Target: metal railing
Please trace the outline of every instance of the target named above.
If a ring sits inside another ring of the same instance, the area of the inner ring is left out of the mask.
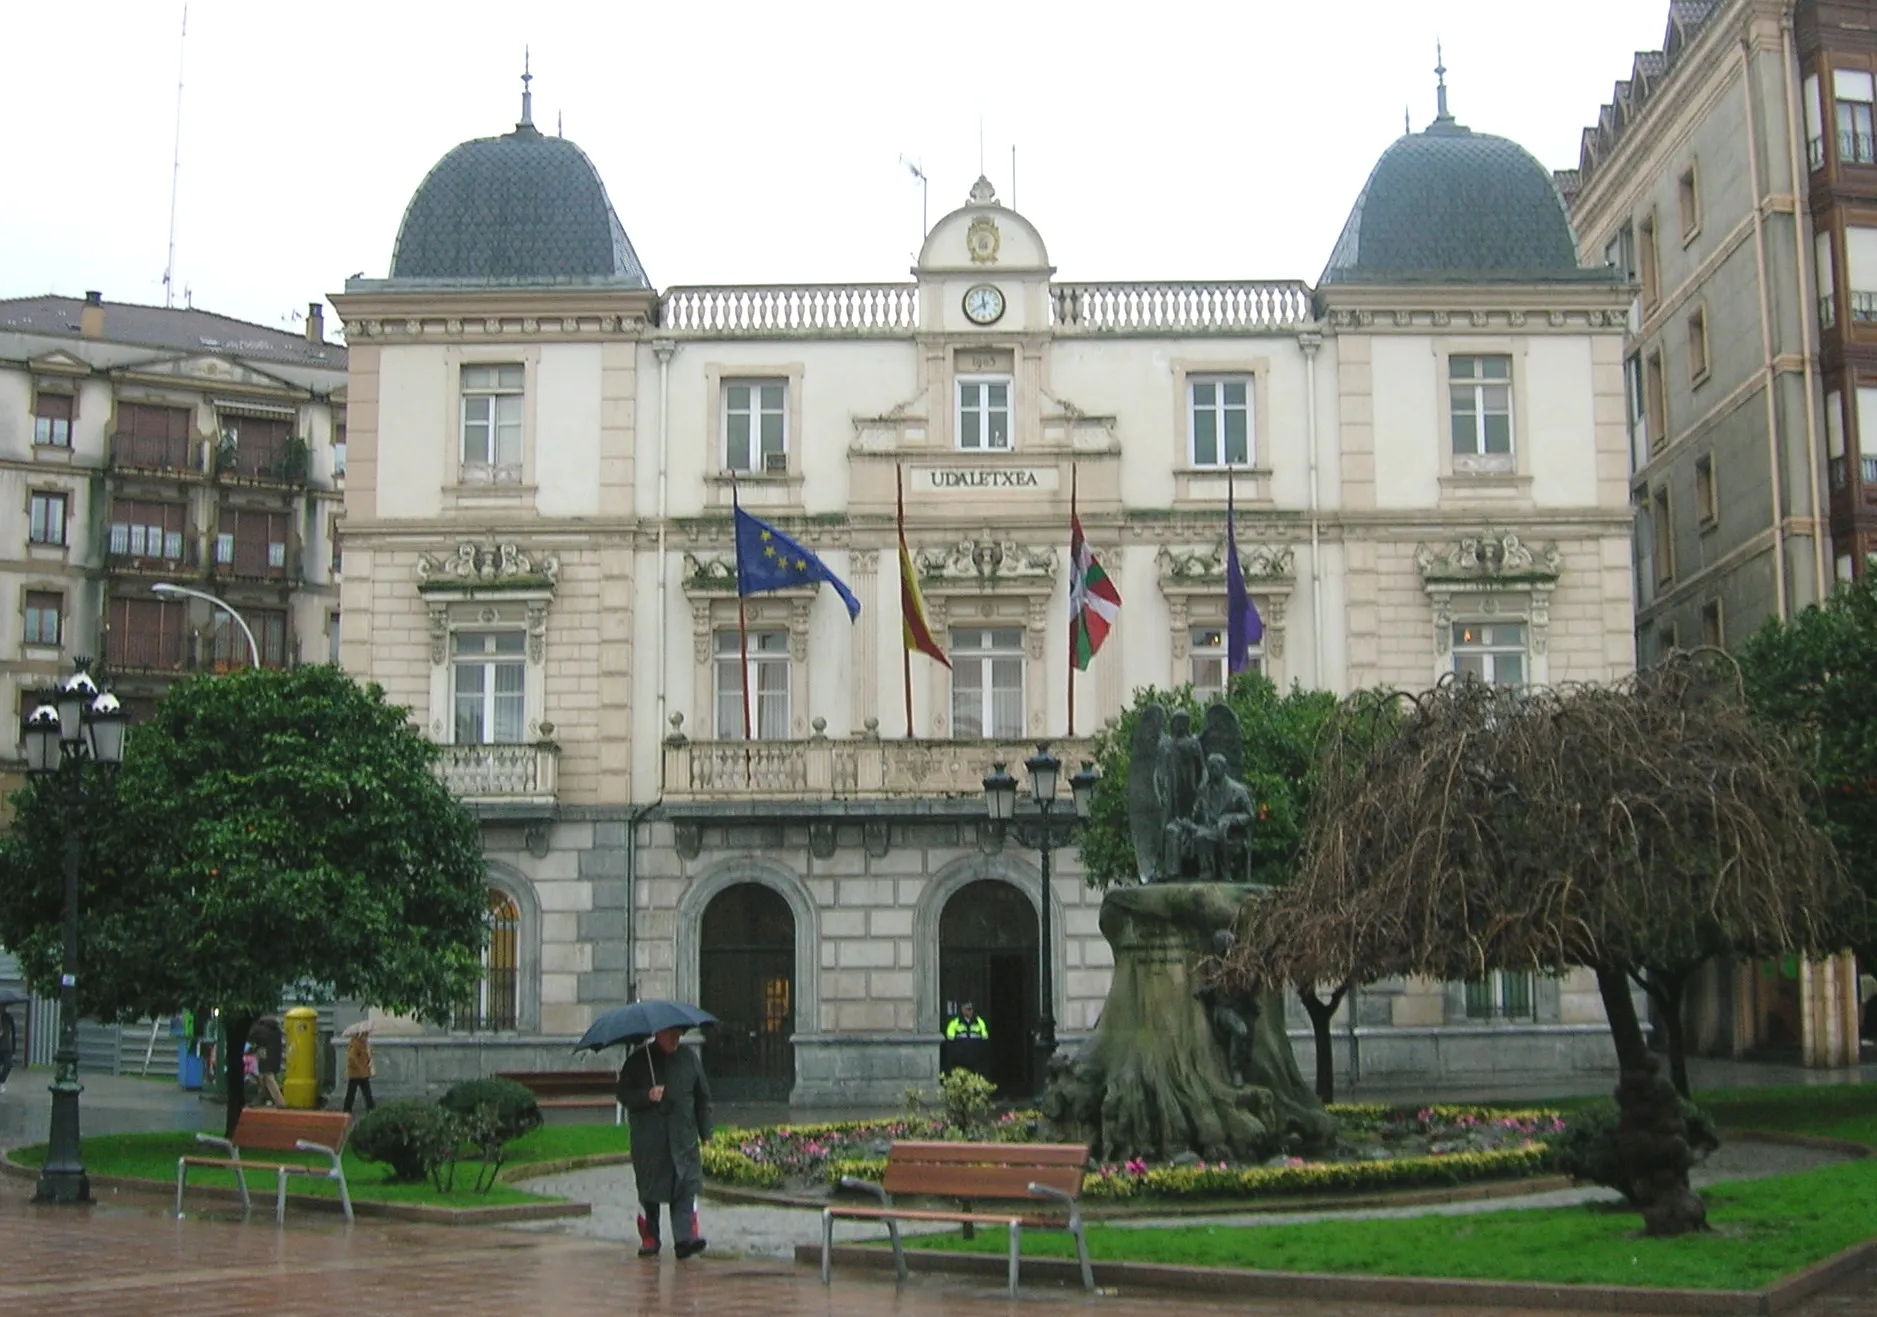
[[[823,800],[913,798],[974,798],[983,794],[983,780],[994,763],[1019,764],[1035,752],[1035,740],[886,740],[869,737],[847,740],[816,737],[801,740],[697,741],[670,738],[664,747],[663,790],[667,801],[773,800],[782,799]],[[1093,756],[1091,739],[1051,740],[1052,750],[1064,763],[1066,772]]]

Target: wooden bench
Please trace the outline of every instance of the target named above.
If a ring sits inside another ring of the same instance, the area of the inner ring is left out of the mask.
[[[277,1175],[276,1218],[283,1224],[289,1176],[312,1175],[336,1181],[344,1215],[349,1223],[355,1218],[340,1156],[352,1119],[346,1113],[248,1107],[240,1113],[232,1139],[198,1132],[198,1141],[226,1150],[226,1157],[187,1155],[178,1158],[176,1208],[180,1215],[189,1166],[227,1167],[235,1171],[244,1213],[252,1209],[245,1174],[249,1170],[271,1171]],[[244,1152],[280,1152],[290,1150],[323,1153],[330,1165],[244,1160]]]
[[[830,1206],[823,1211],[821,1272],[824,1284],[830,1283],[834,1220],[884,1220],[889,1231],[897,1276],[904,1282],[908,1272],[897,1222],[905,1220],[957,1222],[966,1225],[1003,1225],[1009,1228],[1008,1285],[1013,1296],[1018,1288],[1022,1229],[1065,1229],[1074,1236],[1085,1291],[1095,1289],[1079,1205],[1090,1150],[1083,1145],[921,1142],[892,1142],[882,1184],[844,1177],[841,1187],[866,1191],[878,1196],[879,1207]],[[959,1210],[908,1209],[894,1205],[896,1198],[913,1196],[958,1199]],[[972,1205],[983,1202],[1022,1204],[1002,1212],[979,1212]]]
[[[580,1071],[500,1072],[495,1077],[513,1081],[528,1089],[542,1109],[612,1109],[616,1126],[623,1122],[623,1106],[615,1099],[617,1076],[611,1071],[584,1070]]]

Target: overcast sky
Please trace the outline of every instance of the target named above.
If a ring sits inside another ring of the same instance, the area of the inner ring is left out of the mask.
[[[655,284],[903,281],[921,236],[921,191],[901,156],[924,166],[933,220],[961,203],[981,164],[1000,194],[1016,206],[1040,227],[1062,279],[1317,277],[1370,167],[1411,116],[1417,131],[1434,116],[1434,41],[1443,40],[1452,108],[1461,123],[1518,140],[1550,168],[1575,166],[1580,135],[1640,50],[1660,47],[1667,0],[1579,0],[1565,8],[1535,0],[1134,0],[699,2],[412,0],[192,0],[188,7],[173,286],[201,308],[277,325],[357,272],[384,276],[405,203],[430,167],[459,140],[508,132],[518,115],[523,45],[531,46],[536,125],[574,139],[594,162]],[[12,130],[0,147],[8,193],[0,210],[0,296],[100,289],[108,300],[163,303],[183,4],[178,0],[73,0],[5,6]]]

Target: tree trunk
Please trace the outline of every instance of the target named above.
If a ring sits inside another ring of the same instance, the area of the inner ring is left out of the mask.
[[[243,1063],[243,1049],[256,1016],[223,1016],[225,1059],[224,1063],[225,1121],[225,1137],[232,1138],[245,1102],[245,1067]]]
[[[1692,971],[1669,973],[1651,969],[1636,977],[1661,1015],[1670,1069],[1670,1079],[1677,1093],[1685,1100],[1692,1100],[1692,1094],[1687,1066],[1685,1029],[1683,1016],[1687,980]]]
[[[1299,996],[1312,1024],[1316,1057],[1316,1095],[1323,1104],[1334,1102],[1334,1073],[1331,1030],[1333,1016],[1348,990],[1350,984],[1344,983],[1333,992],[1327,1002],[1319,997],[1314,984],[1298,984]]]
[[[1623,967],[1599,966],[1595,973],[1622,1071],[1615,1095],[1619,1110],[1617,1154],[1632,1173],[1635,1197],[1643,1215],[1645,1235],[1670,1236],[1706,1229],[1705,1205],[1689,1186],[1688,1172],[1693,1163],[1681,1100],[1671,1085],[1659,1075],[1659,1063],[1648,1050],[1629,989],[1629,974]]]
[[[1156,884],[1111,889],[1101,907],[1100,926],[1115,955],[1111,987],[1095,1034],[1072,1061],[1056,1059],[1040,1107],[1050,1125],[1090,1141],[1098,1158],[1109,1161],[1143,1158],[1165,1161],[1190,1152],[1210,1161],[1264,1159],[1283,1146],[1316,1148],[1334,1140],[1334,1126],[1301,1079],[1285,1032],[1280,994],[1225,999],[1208,985],[1199,963],[1215,952],[1215,936],[1233,927],[1250,888],[1219,884]]]

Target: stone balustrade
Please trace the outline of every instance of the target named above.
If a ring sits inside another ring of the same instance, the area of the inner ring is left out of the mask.
[[[553,804],[557,787],[558,747],[550,742],[530,744],[443,745],[438,770],[451,791],[467,805]]]
[[[674,288],[668,291],[661,304],[660,329],[674,334],[692,337],[855,336],[906,334],[917,326],[918,304],[916,287],[910,284],[827,285]]]
[[[1310,290],[1300,281],[1231,281],[1227,282],[1156,282],[1057,284],[1050,289],[1052,323],[1057,334],[1197,334],[1302,328],[1313,322]]]
[[[812,801],[917,798],[981,798],[984,780],[994,763],[1004,763],[1025,791],[1028,783],[1021,764],[1035,752],[1035,741],[836,739],[817,737],[799,740],[695,741],[674,737],[664,747],[663,798],[668,803],[713,803],[737,800],[793,800]],[[1063,761],[1059,797],[1067,804],[1068,776],[1092,755],[1092,740],[1079,738],[1050,742],[1051,752]]]

